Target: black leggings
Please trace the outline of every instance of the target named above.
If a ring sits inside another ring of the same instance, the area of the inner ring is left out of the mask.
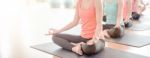
[[[142,16],[136,12],[132,12],[132,18],[136,20],[137,20]]]
[[[53,35],[52,39],[54,43],[63,48],[67,50],[70,50],[71,52],[72,48],[73,47],[75,46],[70,43],[78,43],[82,42],[86,42],[89,40],[86,38],[84,38],[79,35],[63,34],[56,34],[54,35]],[[103,25],[103,29],[109,29],[114,27],[116,25]]]
[[[77,35],[65,34],[55,34],[55,36],[54,34],[52,38],[54,43],[67,50],[70,50],[71,52],[72,48],[73,47],[75,46],[70,43],[74,43],[87,42],[89,40],[87,39]]]

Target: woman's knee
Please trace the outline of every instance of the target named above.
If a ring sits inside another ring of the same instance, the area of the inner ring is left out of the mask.
[[[53,42],[57,42],[59,39],[58,40],[58,35],[56,34],[51,36],[53,37],[52,38]]]
[[[52,37],[53,42],[57,43],[58,42],[63,41],[61,40],[65,40],[65,38],[62,38],[63,34],[54,34]]]

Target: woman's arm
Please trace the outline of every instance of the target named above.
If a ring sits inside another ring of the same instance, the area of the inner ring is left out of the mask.
[[[124,4],[123,0],[118,0],[118,7],[117,18],[116,27],[119,27],[120,25],[121,20],[123,20],[123,10]]]
[[[145,10],[146,6],[143,1],[144,0],[138,0],[138,13],[140,14]]]
[[[103,24],[102,26],[103,18],[103,0],[97,0],[95,1],[96,11],[96,21],[97,25],[96,26],[95,35],[97,38],[101,38],[103,35],[102,36],[103,28]]]
[[[131,16],[132,12],[132,0],[127,0],[127,4],[126,4],[128,9],[127,10],[127,19],[126,17],[127,21]]]
[[[139,6],[144,5],[143,1],[141,0],[137,0],[138,7]]]
[[[60,33],[70,29],[76,26],[77,25],[78,25],[80,18],[78,12],[78,3],[77,1],[77,6],[75,12],[74,20],[62,28],[56,31],[58,32],[55,33]]]
[[[96,12],[96,23],[97,25],[96,26],[95,33],[92,39],[87,42],[88,45],[93,45],[94,43],[95,42],[99,39],[104,39],[103,30],[102,22],[103,18],[103,1],[101,0],[95,0],[95,4]]]

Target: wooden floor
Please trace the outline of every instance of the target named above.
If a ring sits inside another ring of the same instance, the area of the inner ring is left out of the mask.
[[[0,31],[0,58],[53,58],[53,55],[48,54],[31,48],[29,47],[32,45],[49,42],[52,42],[50,38],[52,37],[43,35],[46,34],[48,30],[48,28],[52,27],[55,28],[60,28],[72,20],[74,15],[74,9],[63,9],[65,8],[59,9],[51,9],[47,0],[40,2],[34,3],[34,0],[21,0],[23,1],[17,0],[12,0],[14,1],[8,0],[4,0],[6,1],[0,2],[0,6],[2,3],[2,10],[0,10]],[[141,48],[137,48],[123,45],[112,43],[107,43],[107,47],[111,47],[111,48],[120,50],[133,53],[150,57],[150,45]],[[145,35],[150,36],[150,30],[146,30],[148,31],[138,31],[141,35]],[[148,7],[147,9],[144,13],[144,16],[149,18],[150,20],[150,10]],[[77,34],[79,34],[79,32],[74,33]],[[68,32],[72,32],[74,31],[70,31]],[[9,3],[6,2],[9,1]],[[78,25],[77,27],[79,27]]]

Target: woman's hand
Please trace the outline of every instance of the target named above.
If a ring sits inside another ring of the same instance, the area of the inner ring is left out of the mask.
[[[104,39],[105,40],[103,31],[99,32],[98,30],[93,37],[93,39],[99,39],[97,40],[101,39]]]
[[[114,28],[120,28],[120,24],[116,24]]]
[[[93,45],[95,41],[95,39],[90,39],[87,43],[87,45]]]
[[[59,33],[60,33],[60,31],[56,29],[50,28],[48,32],[49,33],[45,35],[53,35]]]
[[[105,40],[103,31],[101,27],[99,26],[101,25],[97,25],[96,27],[95,34],[94,34],[92,39],[87,42],[88,45],[93,45],[95,41],[96,43],[97,41],[97,40],[101,39]]]
[[[104,36],[104,35],[102,27],[100,27],[99,23],[96,27],[95,34],[94,33],[93,39],[105,39]]]
[[[93,37],[93,38],[87,42],[87,45],[92,45],[97,42],[97,41],[101,39],[105,40],[103,33],[101,36],[96,36],[98,37],[94,36]]]
[[[92,45],[98,41],[100,39],[101,39],[105,40],[103,32],[101,32],[96,34],[95,34],[92,39],[87,42],[88,45]]]

